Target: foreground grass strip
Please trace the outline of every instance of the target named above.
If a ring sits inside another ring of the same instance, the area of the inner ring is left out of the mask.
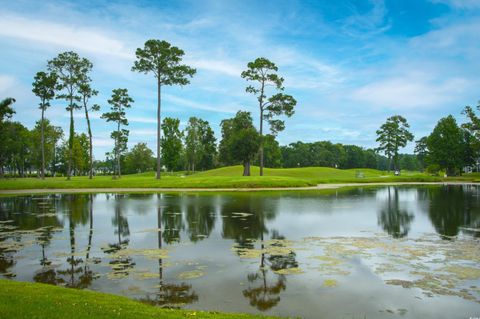
[[[0,280],[0,318],[67,318],[71,319],[80,318],[160,318],[164,319],[193,318],[206,319],[210,318],[227,319],[239,318],[243,319],[274,318],[243,314],[231,314],[211,312],[162,309],[131,300],[125,297],[83,290],[70,289],[42,284],[19,282],[7,280]]]

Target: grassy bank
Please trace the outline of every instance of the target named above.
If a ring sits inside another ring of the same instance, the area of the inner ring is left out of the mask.
[[[231,166],[198,173],[191,175],[173,175],[163,176],[161,180],[155,180],[153,172],[138,174],[126,175],[119,179],[114,179],[110,176],[97,176],[91,181],[86,176],[74,177],[68,182],[64,177],[47,178],[43,180],[36,178],[21,178],[0,180],[0,189],[6,190],[25,189],[61,189],[104,188],[259,188],[282,187],[305,187],[325,183],[361,183],[384,182],[417,182],[462,181],[478,181],[480,178],[479,174],[473,174],[445,179],[415,172],[403,172],[401,176],[394,176],[393,174],[371,169],[354,169],[344,170],[322,167],[316,167],[281,169],[265,169],[265,177],[258,176],[258,167],[252,167],[252,176],[246,177],[241,176],[242,172],[242,166]]]
[[[164,319],[191,318],[208,319],[206,318],[226,319],[241,318],[239,319],[274,318],[242,314],[229,314],[213,312],[173,310],[159,308],[148,305],[119,296],[83,290],[70,289],[42,284],[19,282],[7,280],[0,280],[0,318],[67,318],[71,319],[78,318],[160,318]]]

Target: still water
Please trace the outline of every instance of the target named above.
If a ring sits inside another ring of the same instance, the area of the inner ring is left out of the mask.
[[[464,185],[459,186],[360,188],[346,191],[310,192],[197,193],[169,194],[116,194],[38,195],[0,198],[0,275],[14,280],[39,282],[106,292],[123,295],[155,305],[166,307],[258,313],[309,318],[465,318],[480,316],[480,186]]]

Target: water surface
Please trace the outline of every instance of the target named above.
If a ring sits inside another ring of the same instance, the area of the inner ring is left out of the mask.
[[[165,307],[259,313],[310,318],[394,318],[467,318],[480,315],[480,188],[476,186],[394,187],[360,188],[345,191],[309,192],[197,193],[138,195],[112,194],[38,195],[0,198],[0,275],[14,280],[39,282],[113,293]]]

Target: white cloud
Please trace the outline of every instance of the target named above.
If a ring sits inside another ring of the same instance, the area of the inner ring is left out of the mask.
[[[143,123],[146,124],[155,124],[157,123],[157,119],[153,117],[149,117],[133,116],[129,116],[128,118],[129,122]]]
[[[480,1],[476,0],[430,0],[434,3],[442,3],[458,9],[473,9],[480,8]]]
[[[351,96],[354,100],[365,102],[371,105],[386,108],[410,109],[425,108],[434,108],[454,100],[458,98],[463,92],[467,91],[471,84],[466,79],[460,78],[449,78],[438,81],[428,78],[411,74],[411,75],[381,79],[354,90]]]
[[[185,62],[192,65],[194,67],[200,69],[204,69],[204,70],[216,72],[235,77],[239,77],[243,69],[234,63],[220,60],[198,59],[186,59]]]
[[[8,37],[31,41],[39,42],[48,45],[53,45],[62,48],[68,48],[81,50],[81,51],[118,57],[126,59],[134,59],[132,51],[126,49],[126,45],[121,41],[97,29],[93,28],[62,24],[22,17],[14,14],[8,14],[4,13],[0,15],[0,36]]]
[[[227,105],[222,107],[216,106],[214,105],[210,106],[199,103],[194,101],[169,94],[164,94],[163,93],[162,98],[164,98],[171,103],[181,106],[185,106],[189,108],[202,110],[219,112],[226,113],[235,113],[238,109],[239,108],[232,107]]]
[[[152,138],[156,138],[157,130],[155,129],[131,129],[130,132],[129,136],[151,136]]]
[[[410,48],[423,52],[429,56],[435,57],[436,56],[451,56],[455,57],[459,55],[476,59],[478,59],[480,55],[480,47],[477,45],[480,41],[480,19],[474,19],[457,23],[448,25],[411,39],[410,44]],[[433,56],[431,55],[435,52]]]
[[[113,148],[114,144],[113,140],[108,138],[103,138],[95,137],[95,135],[92,139],[92,143],[94,147],[108,147]]]
[[[1,75],[0,73],[0,99],[6,98],[6,97],[11,95],[11,93],[12,89],[16,87],[17,83],[16,79],[14,77],[7,75]]]

